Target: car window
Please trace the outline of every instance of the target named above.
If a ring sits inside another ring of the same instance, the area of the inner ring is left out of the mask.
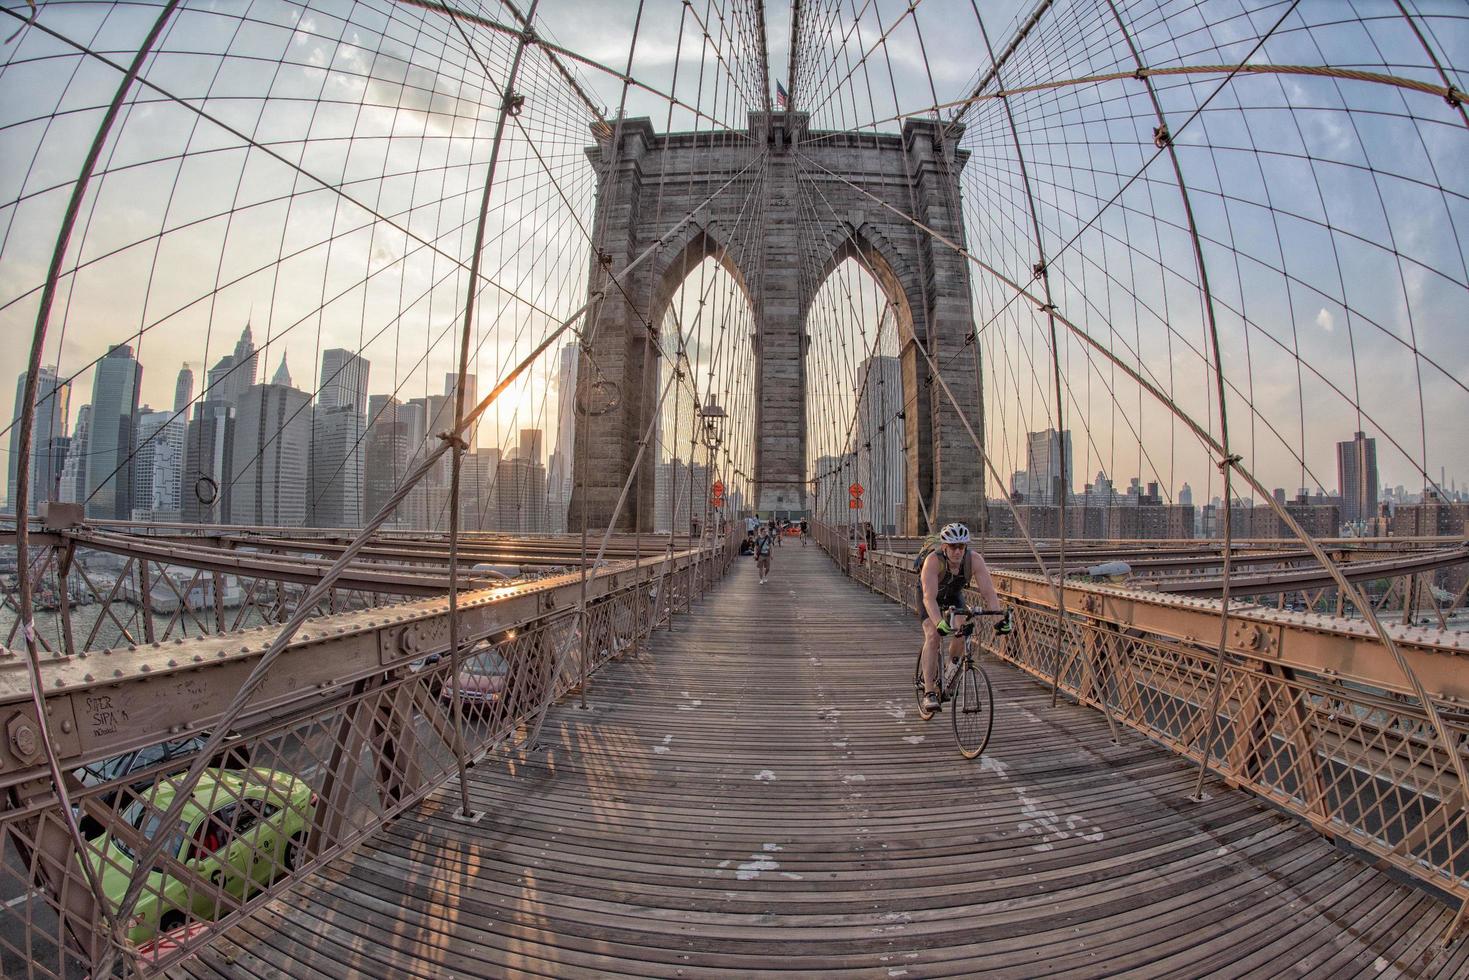
[[[238,803],[231,802],[219,807],[195,829],[190,857],[195,859],[214,853],[227,844],[234,834],[234,826],[239,813]]]
[[[123,811],[122,818],[147,841],[153,842],[162,830],[163,811],[149,806],[142,800],[136,800]],[[176,821],[161,852],[176,857],[181,857],[188,831],[187,825],[182,821]],[[120,839],[115,839],[115,843],[122,852],[136,861],[138,856],[127,843]]]

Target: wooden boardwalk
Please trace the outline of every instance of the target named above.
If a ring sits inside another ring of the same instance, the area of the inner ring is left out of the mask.
[[[1070,705],[1050,709],[1048,690],[1008,667],[991,665],[998,707],[995,739],[982,759],[966,763],[955,750],[947,714],[920,722],[909,690],[917,625],[912,615],[842,578],[818,549],[786,543],[776,556],[772,580],[762,587],[748,561],[641,655],[597,674],[588,711],[567,702],[552,711],[539,752],[482,764],[472,772],[471,799],[487,813],[477,826],[453,822],[458,786],[450,786],[298,894],[278,901],[175,973],[188,976],[385,977],[547,976],[742,977],[761,974],[884,977],[1190,976],[1463,977],[1469,973],[1469,941],[1442,952],[1436,943],[1452,915],[1446,904],[1350,856],[1291,819],[1211,780],[1206,803],[1190,803],[1194,769],[1130,731],[1114,746],[1100,714]]]

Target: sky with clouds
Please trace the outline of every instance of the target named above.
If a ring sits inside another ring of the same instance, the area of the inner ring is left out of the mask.
[[[1097,472],[1219,490],[1208,455],[1170,412],[1125,376],[1124,365],[1144,374],[1187,415],[1217,431],[1208,323],[1218,326],[1233,444],[1268,486],[1336,486],[1334,444],[1360,427],[1377,439],[1382,482],[1417,489],[1423,476],[1469,482],[1466,236],[1469,219],[1469,141],[1461,118],[1442,98],[1397,86],[1290,73],[1241,76],[1197,72],[1154,76],[1150,86],[1170,124],[1210,287],[1206,303],[1172,158],[1153,144],[1157,118],[1148,85],[1130,77],[1026,92],[964,109],[964,202],[977,325],[989,372],[990,451],[1001,470],[1023,468],[1024,432],[1052,425],[1055,410],[1048,319],[1013,287],[1039,288],[1030,271],[1044,251],[1052,300],[1076,332],[1060,331],[1066,425],[1075,432],[1077,485]],[[514,37],[390,3],[216,1],[181,5],[106,144],[80,213],[49,323],[44,361],[74,375],[73,412],[90,397],[91,364],[111,343],[132,342],[144,365],[143,400],[166,407],[181,363],[193,366],[197,386],[249,321],[268,375],[284,356],[299,387],[315,387],[321,349],[346,346],[372,360],[371,391],[407,398],[439,393],[454,361],[483,182]],[[161,7],[50,2],[0,57],[0,336],[0,379],[23,371],[47,267],[76,175],[125,65]],[[591,116],[543,52],[532,48],[520,71],[526,108],[505,131],[487,223],[471,364],[483,390],[585,300],[595,176],[585,157]],[[1416,3],[1420,38],[1389,3],[1146,2],[1118,4],[1143,63],[1168,70],[1218,64],[1335,65],[1441,84],[1425,43],[1458,87],[1469,56],[1469,26],[1457,4]],[[999,52],[1030,3],[807,4],[805,73],[793,82],[816,127],[897,132],[900,117],[963,98],[991,64],[974,11]],[[542,0],[537,29],[567,50],[621,73],[632,60],[626,112],[679,132],[741,125],[759,93],[748,6],[654,0],[638,3]],[[1007,89],[1133,68],[1135,62],[1105,3],[1058,1],[1000,72]],[[521,426],[553,427],[555,359],[547,357],[500,404],[480,437],[494,443]],[[765,3],[770,77],[789,83],[790,7]],[[620,79],[564,58],[594,103],[612,110],[625,99]],[[9,34],[29,10],[7,1]],[[464,7],[507,22],[504,6]],[[1118,360],[1113,364],[1077,336],[1084,332]]]

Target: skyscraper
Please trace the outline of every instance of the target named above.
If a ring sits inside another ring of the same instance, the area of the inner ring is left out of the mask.
[[[308,508],[308,523],[315,527],[348,528],[362,526],[364,470],[366,447],[363,415],[350,403],[327,409],[318,408],[311,422],[310,485]]]
[[[517,455],[499,461],[494,489],[494,500],[498,513],[498,529],[509,533],[543,533],[547,531],[546,489],[546,471],[538,460]],[[522,440],[525,432],[534,432],[537,444],[541,430],[522,430]]]
[[[235,422],[233,405],[225,401],[207,400],[195,406],[186,430],[183,472],[180,485],[180,506],[183,522],[204,524],[227,523],[231,520],[232,475]]]
[[[133,463],[133,481],[131,494],[132,508],[129,519],[146,521],[152,519],[151,506],[154,493],[154,461],[160,444],[163,440],[162,431],[173,413],[167,410],[157,411],[144,404],[138,411],[136,434],[137,441]]]
[[[564,532],[567,527],[567,510],[571,496],[575,448],[575,392],[578,372],[579,348],[573,344],[568,344],[559,351],[557,372],[555,382],[557,389],[557,416],[555,422],[555,441],[548,465],[547,487],[549,528],[554,533]]]
[[[1070,430],[1059,431],[1048,427],[1045,431],[1028,433],[1027,451],[1028,503],[1058,505],[1064,494],[1068,499],[1072,491],[1072,441]]]
[[[67,439],[70,402],[70,384],[59,381],[54,367],[42,367],[38,375],[31,451],[29,509],[32,514],[38,513],[40,503],[57,498],[57,490],[64,461],[58,444]],[[27,374],[21,374],[17,381],[14,416],[10,434],[7,483],[9,508],[13,511],[17,507],[19,448]]]
[[[192,401],[193,393],[194,376],[191,367],[186,363],[181,366],[176,381],[174,404],[174,413],[178,415],[183,424],[187,424],[188,414],[186,410]]]
[[[1337,461],[1341,499],[1341,520],[1346,523],[1369,520],[1377,516],[1378,484],[1375,439],[1365,437],[1364,432],[1355,432],[1353,441],[1337,443]]]
[[[91,405],[83,405],[79,411],[77,422],[65,460],[61,468],[57,499],[62,502],[81,503],[86,499],[87,462],[89,455]]]
[[[407,472],[414,447],[412,427],[401,404],[388,395],[373,395],[369,403],[370,424],[367,431],[363,483],[363,516],[369,519],[377,514],[392,495]],[[391,519],[395,526],[412,526],[405,506],[401,503]]]
[[[258,356],[253,341],[250,324],[248,322],[232,353],[224,357],[208,372],[205,399],[234,403],[255,384],[258,366]]]
[[[233,491],[229,510],[232,523],[251,525],[304,526],[307,520],[311,417],[307,409],[311,397],[305,392],[281,384],[255,385],[241,397],[236,413],[232,462]]]
[[[86,513],[90,518],[125,520],[131,519],[133,479],[133,454],[136,444],[136,428],[142,370],[129,345],[114,345],[97,364],[93,387],[90,440],[87,452]]]
[[[431,430],[431,436],[453,429],[456,407],[455,391],[457,383],[457,373],[446,373],[445,400],[442,410],[442,422],[438,423],[441,427]],[[477,376],[473,373],[467,373],[463,409],[466,414],[470,413],[478,403]],[[468,452],[478,452],[478,438],[479,424],[476,420],[464,437],[468,445]]]
[[[331,409],[347,406],[354,408],[358,415],[365,415],[367,409],[369,364],[367,360],[348,350],[335,348],[323,351],[318,392],[318,408]]]
[[[369,362],[348,350],[335,348],[323,351],[317,403],[312,420],[308,522],[315,527],[359,527],[364,521],[364,490]]]

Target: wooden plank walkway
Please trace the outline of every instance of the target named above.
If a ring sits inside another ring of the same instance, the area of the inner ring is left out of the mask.
[[[995,738],[982,759],[966,763],[955,750],[947,714],[920,722],[909,690],[917,625],[912,615],[841,577],[819,549],[786,543],[765,586],[743,560],[715,590],[641,655],[597,674],[588,710],[560,704],[546,722],[541,750],[475,768],[470,796],[487,815],[475,826],[450,821],[459,791],[452,785],[353,855],[330,866],[315,886],[281,900],[175,972],[178,976],[393,977],[535,976],[742,977],[762,974],[883,977],[971,976],[1464,977],[1469,970],[1469,941],[1440,952],[1437,941],[1452,914],[1445,904],[1346,854],[1290,818],[1211,781],[1205,804],[1189,802],[1195,771],[1132,732],[1113,746],[1101,715],[1075,706],[1049,707],[1048,691],[1010,667],[991,665],[998,707]]]

